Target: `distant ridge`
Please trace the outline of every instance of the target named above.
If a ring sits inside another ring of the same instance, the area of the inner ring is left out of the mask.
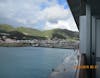
[[[57,29],[47,30],[41,31],[36,29],[23,27],[18,27],[16,28],[10,25],[4,24],[0,24],[0,33],[2,33],[2,32],[11,34],[11,32],[12,32],[16,33],[14,32],[22,34],[24,36],[29,36],[33,38],[38,37],[39,38],[48,39],[52,39],[56,38],[61,39],[78,39],[79,37],[79,32],[76,32],[65,29]],[[16,37],[16,34],[15,35]]]

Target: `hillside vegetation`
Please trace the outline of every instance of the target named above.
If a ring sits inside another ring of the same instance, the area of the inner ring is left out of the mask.
[[[33,38],[40,39],[55,39],[53,38],[62,39],[67,39],[71,40],[74,39],[78,39],[79,37],[79,32],[76,32],[70,31],[66,29],[58,29],[46,30],[42,31],[35,29],[31,28],[19,27],[16,28],[10,25],[5,24],[1,24],[0,27],[0,33],[6,33],[10,34],[10,37],[14,38],[12,37],[16,38],[19,37],[17,38],[24,39],[35,39]]]

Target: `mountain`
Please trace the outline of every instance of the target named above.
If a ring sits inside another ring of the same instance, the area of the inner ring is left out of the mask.
[[[33,38],[40,39],[48,39],[46,38],[51,39],[55,39],[53,38],[62,39],[78,39],[79,37],[79,32],[76,32],[70,31],[66,29],[58,29],[46,30],[42,31],[35,29],[22,27],[18,27],[16,28],[10,25],[2,24],[0,26],[0,32],[3,33],[1,32],[8,33],[12,36],[9,37],[11,37],[15,36],[13,37],[18,36],[18,40],[19,38],[19,37],[23,39],[28,39],[26,38],[31,39],[35,39]],[[18,34],[20,35],[17,35]]]
[[[43,31],[44,36],[49,37],[47,38],[51,38],[58,37],[56,38],[66,39],[70,37],[72,38],[76,37],[77,39],[79,37],[79,33],[77,32],[70,31],[66,29],[52,29],[54,30],[49,30]]]
[[[26,35],[35,36],[43,36],[41,34],[42,32],[36,29],[28,28],[23,27],[20,27],[16,28],[16,31],[20,32]]]
[[[4,32],[14,31],[16,29],[10,25],[4,24],[0,24],[0,31],[6,31]]]

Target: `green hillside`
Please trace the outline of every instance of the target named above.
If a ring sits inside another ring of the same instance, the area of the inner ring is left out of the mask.
[[[13,31],[16,29],[10,25],[4,24],[0,24],[0,31],[7,31],[5,32]]]
[[[56,38],[61,39],[75,39],[79,38],[79,33],[77,32],[70,31],[66,29],[58,29],[48,30],[42,31],[35,29],[22,27],[18,27],[16,28],[10,25],[2,24],[0,26],[0,32],[5,32],[11,34],[12,32],[17,33],[19,33],[23,36],[21,37],[25,36],[33,38],[38,38],[36,37],[41,38],[45,38],[52,39]],[[14,34],[13,35],[14,37]],[[15,35],[16,37],[16,34]]]
[[[30,28],[20,27],[16,28],[16,31],[18,31],[26,35],[37,36],[43,36],[41,34],[42,32],[38,30]]]
[[[43,31],[44,36],[48,37],[49,38],[55,38],[53,37],[62,38],[60,39],[64,38],[64,39],[76,37],[77,39],[79,35],[79,33],[77,32],[70,31],[66,29],[52,29],[54,30],[49,30]]]

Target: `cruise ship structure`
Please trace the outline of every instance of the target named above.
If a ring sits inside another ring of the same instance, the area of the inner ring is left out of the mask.
[[[70,8],[75,21],[79,30],[80,34],[80,45],[81,59],[78,61],[80,61],[80,65],[78,66],[82,67],[80,66],[85,66],[85,68],[83,69],[79,68],[81,69],[78,69],[79,71],[76,76],[76,78],[100,78],[100,0],[67,0],[68,3]]]

